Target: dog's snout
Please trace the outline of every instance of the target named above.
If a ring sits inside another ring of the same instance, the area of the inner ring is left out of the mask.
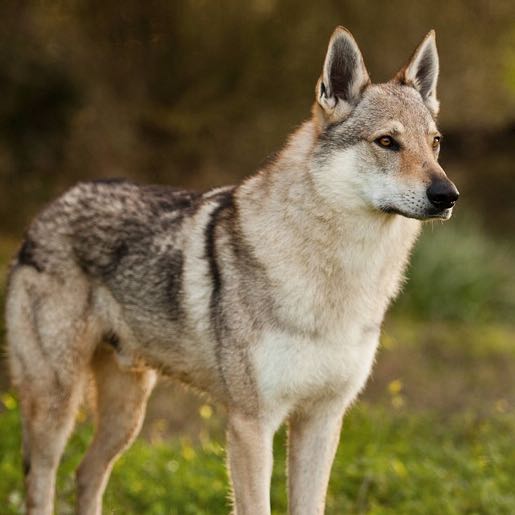
[[[451,182],[447,180],[436,180],[438,181],[433,181],[427,190],[427,196],[430,202],[436,207],[440,209],[447,209],[453,207],[459,197],[459,193],[455,185]]]

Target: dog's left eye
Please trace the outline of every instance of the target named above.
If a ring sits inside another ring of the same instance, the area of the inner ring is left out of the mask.
[[[432,146],[434,150],[438,149],[440,145],[441,137],[442,136],[435,136],[433,139]]]
[[[375,143],[384,148],[391,150],[399,150],[400,146],[391,136],[381,136],[375,140]]]

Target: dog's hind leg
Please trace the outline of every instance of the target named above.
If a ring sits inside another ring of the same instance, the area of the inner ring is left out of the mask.
[[[116,459],[133,441],[139,432],[144,417],[147,400],[156,381],[156,372],[147,369],[137,370],[124,370],[120,368],[115,357],[111,351],[104,349],[97,349],[92,361],[96,390],[97,427],[93,441],[77,472],[77,492],[78,515],[100,515],[102,510],[102,497],[113,465]]]
[[[48,377],[43,380],[39,379],[37,390],[25,385],[20,395],[20,401],[22,415],[23,447],[23,467],[25,476],[27,496],[26,503],[28,515],[50,515],[53,511],[53,502],[55,486],[55,477],[60,459],[68,438],[73,428],[76,410],[81,398],[81,387],[78,383],[80,378],[75,385],[52,384],[53,380]],[[40,387],[44,384],[44,390]]]
[[[26,503],[28,515],[50,515],[53,511],[53,503],[56,473],[61,456],[74,423],[75,414],[82,395],[82,387],[85,380],[89,349],[93,348],[87,315],[88,293],[83,284],[73,284],[80,287],[65,291],[61,282],[27,267],[15,271],[11,277],[7,301],[7,326],[8,354],[11,376],[20,398],[23,438],[23,459],[27,496]],[[71,277],[68,285],[73,282]]]

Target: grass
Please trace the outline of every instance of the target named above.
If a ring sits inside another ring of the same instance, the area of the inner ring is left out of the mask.
[[[482,420],[471,413],[462,413],[442,420],[438,414],[427,413],[414,415],[403,409],[386,409],[362,403],[351,411],[345,422],[340,446],[333,470],[327,503],[327,514],[355,513],[382,514],[511,514],[515,512],[515,493],[512,480],[515,475],[514,414],[501,414]],[[207,438],[195,445],[185,439],[174,438],[169,441],[152,445],[140,439],[116,464],[105,498],[105,513],[160,515],[169,514],[222,514],[228,512],[226,475],[224,469],[224,449],[220,441]],[[0,417],[0,498],[3,502],[2,514],[9,515],[22,513],[21,470],[19,454],[19,417],[13,397],[3,396],[10,406]],[[82,425],[67,448],[59,474],[57,512],[61,514],[73,513],[74,491],[73,472],[92,433],[89,425]],[[284,431],[276,437],[276,459],[272,489],[273,512],[278,514],[286,512],[284,453]]]

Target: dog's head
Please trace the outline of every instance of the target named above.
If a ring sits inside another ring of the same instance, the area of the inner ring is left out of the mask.
[[[312,112],[320,133],[314,151],[315,165],[313,169],[314,182],[320,192],[333,206],[362,207],[424,220],[433,218],[448,219],[460,194],[438,163],[441,136],[436,125],[439,104],[435,94],[439,67],[434,31],[429,33],[415,51],[410,61],[390,82],[383,84],[371,84],[361,53],[353,37],[346,29],[338,27],[331,37],[322,73],[316,88],[316,102]]]

